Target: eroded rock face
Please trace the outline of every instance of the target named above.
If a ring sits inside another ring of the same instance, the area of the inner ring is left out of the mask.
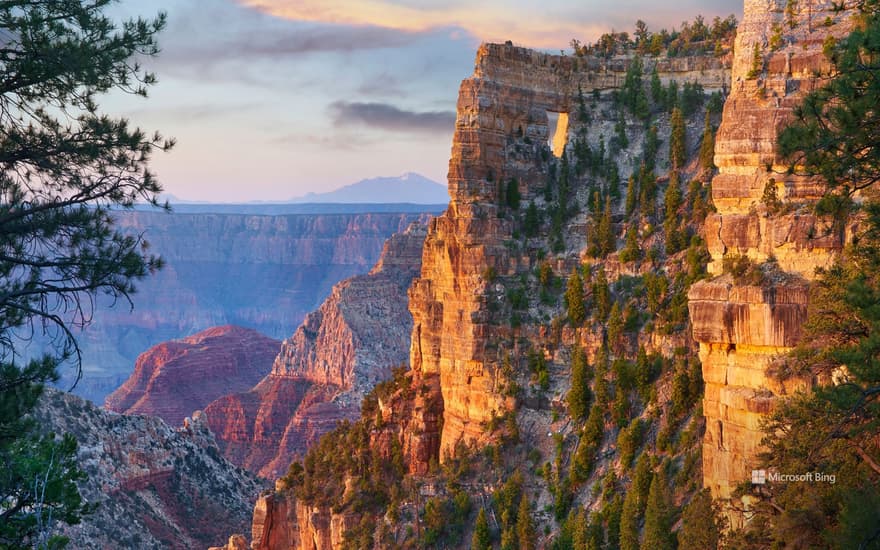
[[[474,75],[462,82],[457,107],[457,116],[448,179],[451,201],[446,213],[432,220],[424,248],[421,274],[409,290],[410,306],[414,322],[410,358],[411,367],[419,374],[438,376],[443,405],[443,424],[440,459],[460,441],[478,441],[485,436],[484,424],[495,415],[510,410],[514,401],[501,395],[498,373],[503,356],[495,342],[505,341],[504,329],[490,323],[485,296],[492,283],[492,274],[511,275],[531,266],[521,264],[522,256],[512,257],[505,242],[513,238],[511,221],[497,215],[503,188],[511,178],[516,178],[524,203],[537,196],[547,176],[540,165],[509,156],[507,145],[516,136],[523,136],[535,144],[549,141],[548,113],[560,113],[556,123],[566,120],[580,89],[583,93],[618,88],[623,82],[629,59],[606,60],[550,55],[508,45],[484,44],[478,50]],[[656,60],[660,80],[697,81],[709,90],[727,87],[729,72],[721,60],[703,57]],[[560,135],[554,131],[553,146],[560,149]],[[646,59],[646,71],[652,71],[655,61]]]
[[[300,324],[307,313],[320,305],[335,283],[356,274],[366,273],[379,257],[385,240],[414,221],[431,216],[414,213],[307,214],[271,215],[169,213],[136,211],[116,213],[118,226],[126,233],[142,235],[151,243],[150,252],[163,256],[166,268],[138,283],[138,291],[133,297],[133,310],[121,303],[111,310],[101,296],[93,323],[77,337],[83,347],[85,376],[77,386],[76,393],[99,404],[130,376],[137,357],[145,350],[166,341],[183,338],[213,326],[229,324],[251,328],[274,338],[282,339]]]
[[[355,515],[347,513],[335,513],[325,508],[309,506],[297,501],[289,492],[268,494],[260,497],[255,505],[252,530],[252,550],[263,550],[294,549],[299,550],[331,550],[342,548],[346,531],[356,527],[360,518]]]
[[[820,179],[786,174],[787,164],[776,155],[778,133],[792,120],[793,110],[807,93],[825,82],[818,74],[827,74],[830,65],[822,53],[822,42],[829,36],[843,37],[851,28],[851,12],[833,13],[831,1],[810,2],[810,9],[801,9],[793,30],[784,20],[784,0],[746,0],[744,16],[737,33],[731,91],[716,138],[715,161],[720,173],[712,181],[712,197],[718,213],[706,219],[706,239],[712,258],[709,272],[721,273],[724,254],[745,254],[758,263],[773,258],[783,274],[765,281],[760,287],[734,285],[729,276],[693,285],[688,295],[694,338],[699,342],[705,387],[704,410],[707,425],[703,449],[704,484],[716,498],[729,499],[736,484],[748,479],[763,436],[759,420],[772,410],[776,397],[808,384],[808,380],[777,381],[768,374],[772,361],[798,343],[807,312],[809,282],[815,275],[815,268],[830,265],[854,228],[833,229],[830,223],[813,215],[811,205],[825,190]],[[782,202],[782,211],[770,210],[762,197],[772,187]],[[769,44],[775,23],[783,29],[781,47],[772,52]],[[756,43],[763,56],[763,66],[754,71],[753,52]],[[732,527],[741,525],[742,517],[731,515]],[[827,16],[834,24],[824,25]]]
[[[367,275],[355,276],[334,286],[329,296],[318,310],[309,314],[291,338],[285,340],[269,374],[251,389],[227,395],[211,403],[206,410],[225,456],[234,462],[267,477],[276,477],[285,473],[293,458],[304,453],[307,445],[334,427],[339,420],[358,418],[362,396],[378,382],[390,377],[392,367],[406,363],[412,322],[404,297],[409,284],[418,272],[426,229],[423,224],[413,224],[405,231],[389,239],[377,264]]]
[[[767,373],[771,363],[799,341],[803,324],[807,318],[808,283],[799,277],[791,277],[770,286],[738,286],[733,284],[729,275],[693,285],[689,293],[689,306],[694,337],[699,343],[705,389],[703,408],[706,424],[703,446],[704,483],[716,497],[728,498],[739,483],[749,478],[755,456],[759,450],[762,437],[761,419],[771,411],[776,396],[789,394],[805,387],[806,381],[798,380],[779,381]]]
[[[78,462],[88,476],[79,487],[85,501],[100,504],[94,514],[84,516],[81,524],[64,528],[64,533],[71,538],[71,548],[102,550],[108,548],[171,549],[205,548],[226,541],[230,531],[246,532],[255,498],[261,487],[252,475],[226,461],[221,455],[203,413],[197,412],[187,419],[183,428],[172,428],[159,418],[142,416],[125,416],[105,411],[76,396],[48,389],[35,412],[36,421],[47,431],[73,434],[78,443]]]
[[[216,399],[232,391],[246,391],[267,375],[282,343],[250,329],[228,325],[211,328],[184,339],[163,343],[139,355],[133,375],[118,389],[106,398],[105,408],[119,413],[158,416],[170,424],[177,425],[194,410],[202,409]]]

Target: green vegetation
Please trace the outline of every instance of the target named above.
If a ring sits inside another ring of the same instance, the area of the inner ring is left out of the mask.
[[[642,55],[660,56],[665,50],[667,56],[672,57],[713,54],[720,57],[726,49],[731,48],[737,25],[736,19],[732,14],[724,19],[715,16],[711,25],[707,25],[704,18],[699,15],[692,22],[684,21],[680,29],[671,32],[665,29],[655,33],[650,32],[644,21],[638,20],[632,40],[627,32],[615,32],[603,34],[593,45],[583,45],[577,40],[570,41],[576,56],[593,55],[606,58],[633,50]]]
[[[714,162],[715,140],[714,130],[711,122],[710,113],[707,109],[701,143],[699,157],[700,166],[703,170],[710,171],[715,168]]]
[[[491,534],[489,527],[485,509],[481,507],[477,517],[477,518],[472,539],[471,550],[491,550]]]
[[[657,474],[653,476],[650,486],[644,517],[644,533],[641,548],[647,550],[676,550],[676,540],[671,528],[674,518],[672,513],[674,509],[665,473],[665,468],[662,464]]]
[[[682,526],[678,533],[678,550],[701,550],[718,548],[719,543],[722,539],[722,525],[719,519],[720,515],[716,509],[708,489],[704,489],[695,494],[691,501],[684,509],[682,515]]]
[[[43,434],[28,414],[33,410],[45,384],[59,380],[59,366],[69,360],[80,376],[80,354],[73,330],[89,323],[97,295],[106,294],[116,301],[127,301],[136,281],[161,267],[161,260],[146,253],[142,239],[123,235],[114,228],[110,213],[140,200],[156,205],[161,188],[147,167],[152,153],[171,149],[172,143],[129,126],[127,119],[111,117],[99,111],[98,99],[111,89],[143,95],[156,78],[137,64],[137,59],[157,54],[155,35],[166,25],[163,14],[153,20],[136,19],[120,23],[104,13],[112,1],[76,2],[50,0],[39,2],[10,1],[0,4],[4,41],[0,54],[0,110],[2,121],[0,144],[2,214],[0,218],[0,348],[0,465],[0,548],[61,548],[67,539],[56,534],[56,521],[75,525],[89,510],[75,486],[84,476],[76,464],[76,443],[70,435]],[[22,364],[12,360],[15,335],[41,331],[44,326],[54,336],[48,355]]]
[[[568,280],[565,295],[565,300],[568,318],[574,327],[582,324],[586,318],[586,308],[584,300],[583,283],[578,269],[573,269],[571,274]]]
[[[753,47],[752,62],[751,67],[747,75],[747,79],[754,79],[758,77],[763,70],[764,59],[763,58],[763,54],[759,43],[755,43]]]
[[[671,165],[673,169],[679,169],[683,167],[686,160],[686,132],[683,113],[678,107],[673,109],[671,117],[671,130],[669,156]]]
[[[784,400],[767,421],[761,466],[781,472],[821,472],[836,476],[835,483],[768,484],[765,491],[743,490],[757,499],[757,516],[744,532],[735,533],[733,543],[743,545],[755,542],[778,547],[796,539],[802,548],[876,548],[880,537],[880,457],[878,451],[880,397],[880,314],[876,305],[880,299],[880,207],[872,194],[863,204],[867,226],[834,266],[820,273],[811,290],[809,315],[801,343],[777,370],[780,378],[796,375],[822,382],[813,388]],[[844,215],[855,207],[851,198],[855,190],[868,187],[880,179],[880,152],[876,149],[879,90],[875,84],[880,56],[880,17],[877,2],[864,2],[859,27],[842,43],[834,56],[836,75],[828,85],[807,96],[794,124],[782,133],[779,150],[806,172],[825,176],[828,190],[816,209],[827,214]]]
[[[571,370],[571,387],[567,396],[569,412],[572,419],[576,421],[583,419],[587,414],[589,410],[591,399],[591,393],[589,385],[592,375],[588,364],[586,355],[582,348],[577,346],[572,349]]]

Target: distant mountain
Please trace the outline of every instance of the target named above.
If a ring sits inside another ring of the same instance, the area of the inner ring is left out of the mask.
[[[309,193],[304,196],[291,199],[292,203],[404,203],[427,204],[445,204],[449,202],[447,187],[416,173],[409,172],[397,177],[379,177],[360,181],[326,193]]]

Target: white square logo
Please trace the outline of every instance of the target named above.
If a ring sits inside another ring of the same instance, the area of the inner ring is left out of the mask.
[[[766,484],[766,470],[760,469],[762,470],[752,470],[751,477],[751,483],[761,485]]]

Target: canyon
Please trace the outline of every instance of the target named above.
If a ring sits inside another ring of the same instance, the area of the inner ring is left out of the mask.
[[[155,417],[110,413],[77,396],[48,388],[33,415],[43,431],[72,434],[78,442],[77,458],[80,467],[88,477],[78,485],[85,501],[99,505],[94,512],[84,516],[80,524],[63,527],[63,533],[70,538],[71,547],[83,549],[132,548],[156,550],[202,548],[222,543],[230,530],[243,531],[250,523],[252,504],[263,487],[253,475],[223,459],[209,430],[203,413],[197,411],[176,428]]]
[[[310,214],[271,215],[199,212],[195,213],[174,213],[134,211],[116,213],[117,223],[124,232],[143,236],[150,244],[150,251],[165,258],[166,268],[140,282],[130,304],[118,303],[111,310],[103,297],[99,297],[90,326],[76,333],[83,351],[84,376],[73,391],[99,404],[128,378],[139,354],[162,342],[186,337],[213,326],[231,324],[253,329],[272,338],[283,339],[322,301],[335,283],[354,274],[366,272],[376,262],[386,238],[426,215],[418,212],[365,212],[324,214],[320,211]],[[62,370],[61,388],[69,388],[75,374],[71,368]]]
[[[379,382],[390,377],[392,369],[406,363],[412,319],[402,298],[419,269],[422,246],[426,231],[425,224],[415,223],[387,239],[378,261],[369,273],[352,277],[334,285],[328,297],[318,309],[308,314],[300,327],[284,341],[267,375],[252,388],[231,392],[206,406],[210,427],[217,437],[224,455],[231,461],[265,477],[273,478],[282,475],[294,459],[303,455],[307,447],[342,420],[354,420],[359,416],[362,396]]]
[[[180,425],[193,411],[203,409],[211,402],[229,393],[249,390],[268,373],[282,343],[267,337],[253,330],[228,325],[208,329],[186,338],[157,345],[140,355],[136,362],[134,371],[128,380],[105,399],[105,409],[124,414],[136,414],[160,417],[171,425]]]
[[[774,409],[776,400],[812,383],[805,379],[778,380],[770,374],[772,363],[798,343],[807,314],[810,283],[817,268],[829,266],[857,228],[856,220],[837,232],[810,208],[824,190],[822,179],[792,175],[776,151],[777,137],[806,93],[821,85],[830,67],[822,49],[829,37],[844,37],[852,27],[851,12],[834,10],[830,2],[814,2],[790,23],[781,2],[747,0],[733,55],[725,58],[644,59],[646,71],[655,70],[662,82],[693,80],[707,89],[728,92],[716,137],[710,211],[701,229],[708,255],[708,276],[690,286],[686,295],[689,323],[683,334],[639,334],[637,343],[659,354],[697,344],[702,386],[702,418],[691,419],[696,430],[705,430],[700,443],[701,483],[719,501],[729,505],[737,485],[748,480],[761,446],[761,420]],[[528,153],[542,146],[559,158],[582,131],[574,119],[579,95],[622,89],[631,56],[607,59],[554,56],[507,44],[482,44],[477,54],[474,75],[461,84],[449,171],[450,205],[445,213],[431,221],[424,246],[421,271],[407,293],[413,320],[408,378],[401,380],[404,390],[389,399],[380,394],[370,447],[381,456],[389,455],[389,440],[414,448],[405,426],[417,423],[419,453],[404,452],[408,472],[420,477],[431,471],[430,461],[449,462],[463,449],[493,447],[499,440],[497,421],[514,413],[532,442],[542,433],[559,435],[562,449],[571,431],[553,420],[530,385],[526,398],[510,395],[510,376],[521,382],[528,342],[544,342],[553,329],[527,320],[521,327],[498,321],[498,304],[539,266],[532,241],[518,247],[518,218],[509,216],[508,188],[516,186],[517,202],[544,204],[545,167]],[[340,548],[347,530],[358,530],[366,519],[361,513],[322,507],[295,497],[295,491],[283,485],[257,502],[252,533],[254,548]],[[564,229],[565,249],[548,263],[554,274],[565,274],[585,263],[622,279],[640,274],[614,256],[600,263],[589,260],[584,232],[591,220],[577,216]],[[742,282],[724,270],[724,259],[747,256],[763,273],[761,282]],[[581,345],[594,361],[602,344],[586,331],[561,328],[557,338],[567,345]],[[557,345],[538,348],[551,364],[551,376],[569,377]],[[610,474],[622,470],[606,459],[616,451],[605,441],[599,447],[606,450],[597,468]],[[731,527],[743,527],[742,505],[725,508]],[[782,205],[767,205],[767,189],[774,191]],[[617,161],[622,168],[634,159],[626,149]],[[549,382],[557,400],[568,387]],[[576,190],[580,205],[589,201],[589,190]],[[658,383],[656,390],[669,400],[673,390]],[[405,387],[418,391],[407,399]],[[343,502],[352,498],[347,485]],[[538,490],[538,507],[546,503]]]

